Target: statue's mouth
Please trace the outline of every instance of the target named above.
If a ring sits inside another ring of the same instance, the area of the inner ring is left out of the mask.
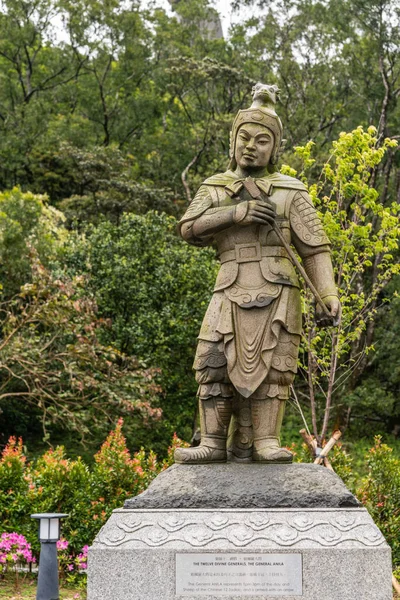
[[[260,89],[256,91],[257,96],[268,96],[269,98],[270,91],[265,89],[261,89],[263,88]]]

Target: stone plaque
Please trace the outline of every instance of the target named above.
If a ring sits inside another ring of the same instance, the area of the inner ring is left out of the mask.
[[[264,596],[267,594],[277,596],[302,596],[302,557],[300,553],[282,554],[273,554],[265,553],[261,554],[245,553],[218,554],[206,553],[176,553],[176,596]]]

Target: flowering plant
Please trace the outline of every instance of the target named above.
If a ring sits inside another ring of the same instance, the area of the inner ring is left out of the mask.
[[[18,568],[23,564],[27,564],[36,562],[36,558],[32,555],[31,546],[27,541],[25,537],[15,532],[5,532],[1,534],[0,541],[0,573],[4,573],[10,566],[15,572],[15,587],[18,591],[19,583],[19,573]]]
[[[5,570],[9,566],[17,566],[18,564],[35,562],[35,559],[32,554],[31,547],[24,536],[15,532],[9,533],[6,532],[1,534],[0,541],[0,566],[2,571]]]
[[[68,583],[79,584],[85,584],[80,577],[81,574],[86,573],[87,565],[87,558],[89,546],[87,544],[82,548],[80,553],[76,555],[70,554],[68,551],[69,542],[62,537],[57,543],[58,556],[61,575],[65,578]]]

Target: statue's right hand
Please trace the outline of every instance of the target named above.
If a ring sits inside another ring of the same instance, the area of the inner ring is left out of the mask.
[[[236,206],[235,219],[235,223],[241,226],[247,226],[256,223],[265,225],[274,223],[276,217],[276,213],[271,202],[267,199],[263,201],[257,200],[251,200],[247,202],[241,202]]]

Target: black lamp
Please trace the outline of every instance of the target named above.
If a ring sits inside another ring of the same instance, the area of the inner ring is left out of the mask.
[[[39,520],[39,539],[41,544],[37,592],[36,600],[59,600],[59,595],[58,568],[56,543],[60,538],[60,520],[70,515],[63,513],[41,513],[31,515],[31,517]]]

